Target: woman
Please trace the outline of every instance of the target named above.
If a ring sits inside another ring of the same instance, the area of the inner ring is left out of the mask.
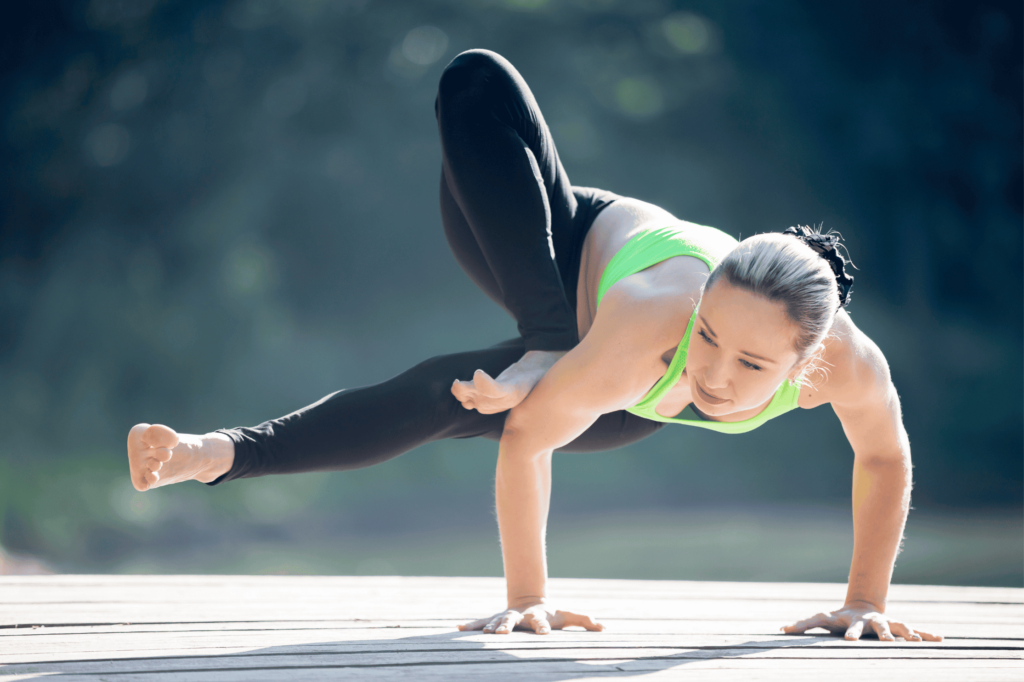
[[[532,92],[512,65],[495,53],[475,49],[458,55],[443,71],[435,106],[442,146],[441,211],[446,237],[460,264],[478,286],[517,320],[520,336],[485,349],[430,358],[382,384],[338,391],[299,411],[254,427],[223,429],[203,435],[178,434],[164,425],[136,424],[128,437],[132,481],[138,490],[194,479],[213,485],[232,479],[278,473],[351,469],[373,465],[436,439],[482,437],[499,441],[496,498],[509,609],[459,628],[502,634],[518,627],[544,633],[573,624],[599,631],[605,628],[587,615],[554,609],[547,601],[544,543],[553,451],[594,452],[634,443],[673,422],[731,433],[749,430],[790,409],[832,404],[855,451],[853,490],[855,545],[846,604],[832,613],[823,613],[783,629],[794,634],[819,626],[857,640],[865,630],[881,639],[940,640],[884,616],[888,588],[909,505],[912,464],[897,397],[883,355],[840,308],[848,301],[850,283],[833,238],[803,229],[749,238],[740,244],[718,230],[681,221],[656,206],[603,191],[570,186]]]

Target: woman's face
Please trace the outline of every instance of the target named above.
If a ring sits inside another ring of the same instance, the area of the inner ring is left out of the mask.
[[[723,278],[718,280],[703,294],[692,329],[686,365],[686,371],[694,405],[701,412],[710,416],[722,416],[757,408],[769,401],[783,381],[795,378],[806,363],[799,362],[794,343],[798,329],[788,316],[783,306],[736,287]]]

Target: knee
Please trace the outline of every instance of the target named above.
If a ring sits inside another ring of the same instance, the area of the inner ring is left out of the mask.
[[[475,93],[480,95],[489,87],[505,82],[512,68],[510,63],[497,53],[482,49],[475,49],[461,52],[446,66],[440,78],[438,89],[438,101],[447,104],[474,98],[465,96]]]

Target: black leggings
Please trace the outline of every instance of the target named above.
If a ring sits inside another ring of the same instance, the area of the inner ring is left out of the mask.
[[[559,160],[549,130],[525,81],[509,62],[493,52],[474,50],[459,54],[442,72],[435,107],[442,147],[441,214],[446,238],[459,263],[473,281],[517,321],[520,336],[484,349],[433,357],[380,384],[337,391],[296,412],[258,425],[217,430],[233,439],[236,452],[232,469],[210,485],[233,479],[283,473],[355,469],[374,465],[439,439],[481,437],[500,441],[507,412],[487,415],[463,407],[450,391],[455,379],[470,380],[478,367],[495,377],[530,350],[569,350],[577,344],[576,289],[583,240],[598,212],[619,197],[609,192],[571,186]],[[606,414],[560,452],[589,452],[613,449],[641,440],[665,425],[622,411]]]

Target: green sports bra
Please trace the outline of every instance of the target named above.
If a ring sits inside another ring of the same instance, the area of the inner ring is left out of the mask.
[[[644,232],[633,237],[613,256],[601,276],[597,296],[598,307],[607,290],[619,280],[672,257],[689,256],[700,258],[712,269],[739,242],[716,228],[681,221],[677,225]],[[769,420],[797,407],[800,386],[799,382],[784,381],[767,407],[758,415],[739,422],[722,422],[701,420],[689,405],[679,414],[693,417],[664,417],[654,410],[664,395],[676,385],[684,371],[692,329],[698,312],[695,308],[685,333],[665,374],[636,405],[626,408],[628,412],[644,418],[660,422],[684,424],[732,434],[744,433],[760,426]]]

